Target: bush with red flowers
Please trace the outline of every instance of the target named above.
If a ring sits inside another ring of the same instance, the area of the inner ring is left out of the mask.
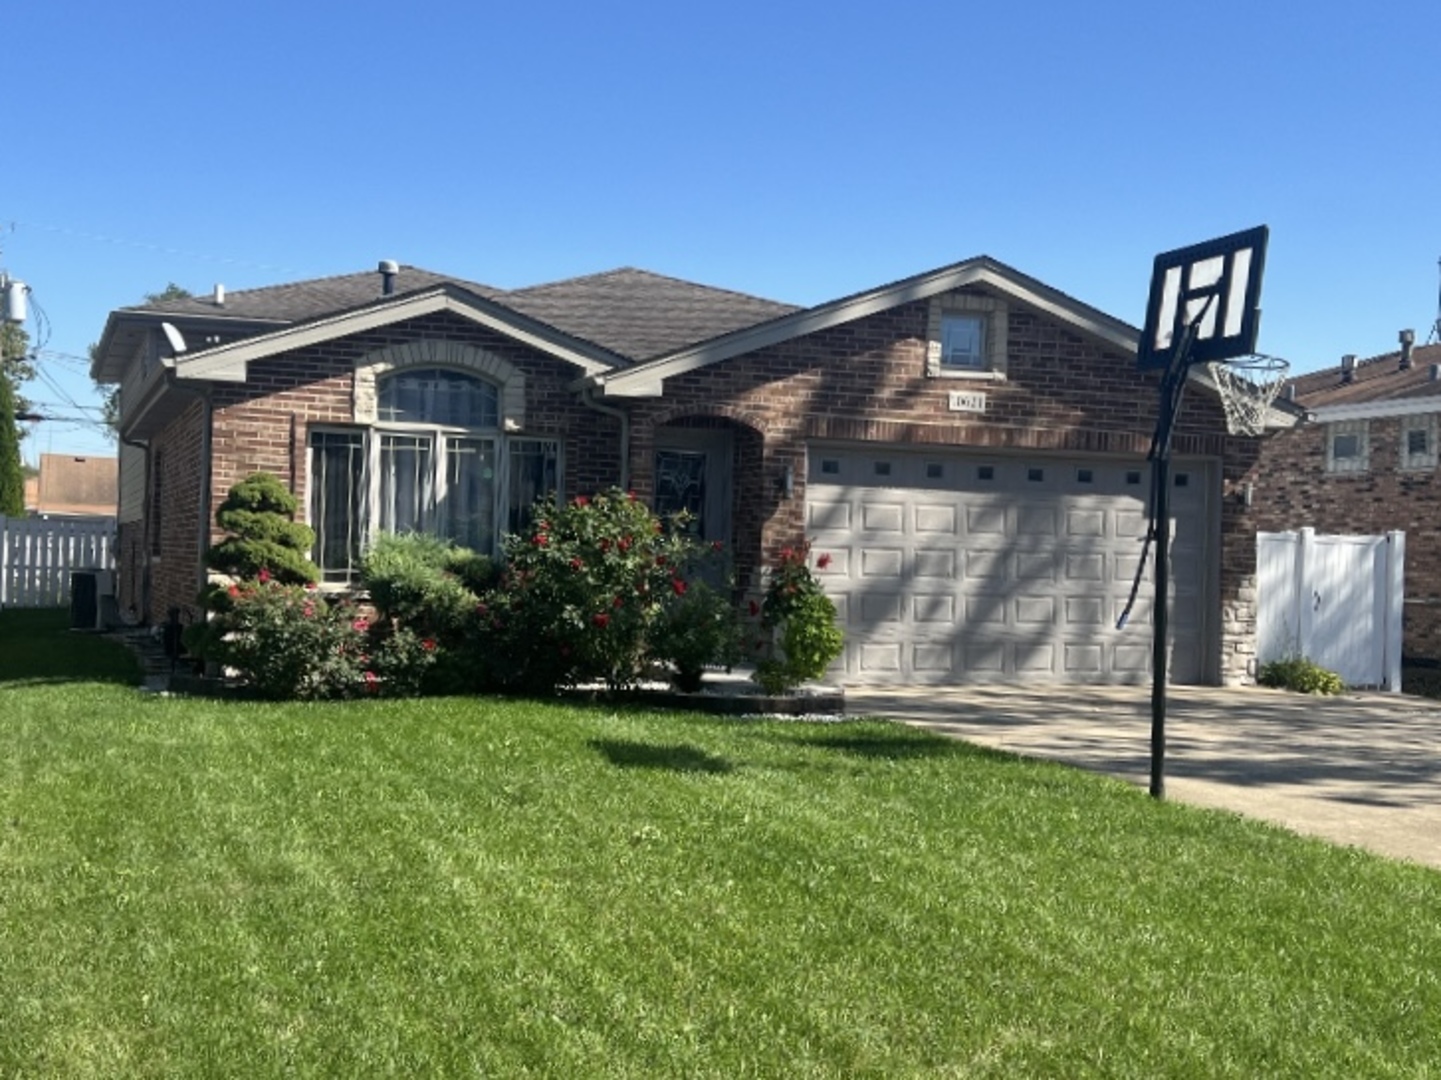
[[[677,527],[669,528],[632,494],[615,489],[560,504],[550,499],[536,505],[530,530],[505,538],[504,568],[499,586],[482,597],[476,661],[487,665],[495,682],[503,687],[542,693],[577,683],[602,682],[613,689],[633,685],[656,656],[657,633],[668,607],[684,598],[699,564],[712,553]]]
[[[798,547],[783,548],[772,572],[758,612],[762,632],[757,638],[757,659],[755,679],[767,693],[783,693],[805,681],[821,677],[843,649],[843,633],[836,624],[837,611],[810,567],[810,545],[809,540]],[[815,561],[817,568],[824,569],[832,562],[829,554],[822,554]],[[752,603],[752,614],[758,606]]]

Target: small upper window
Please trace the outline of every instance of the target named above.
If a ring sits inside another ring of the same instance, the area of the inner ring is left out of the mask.
[[[1366,420],[1336,422],[1326,425],[1326,470],[1332,473],[1353,473],[1366,471],[1369,465],[1369,451],[1368,428]]]
[[[1409,417],[1404,421],[1400,451],[1402,469],[1411,470],[1434,469],[1438,462],[1435,416],[1429,414],[1417,417]]]
[[[977,315],[943,314],[941,324],[941,366],[943,370],[960,370],[979,371],[988,368],[985,347],[985,319]]]

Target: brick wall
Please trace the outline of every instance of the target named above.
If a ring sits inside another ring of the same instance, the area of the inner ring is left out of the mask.
[[[1149,446],[1158,400],[1157,378],[1138,376],[1133,359],[1106,350],[1045,317],[1011,303],[1008,318],[1008,374],[1004,382],[974,382],[925,376],[929,304],[917,302],[666,380],[666,398],[633,405],[632,484],[643,497],[651,496],[654,429],[693,416],[721,416],[739,428],[765,434],[763,453],[737,454],[737,511],[757,518],[766,561],[804,537],[805,449],[808,440],[860,441],[1118,455],[1143,458]],[[1254,530],[1236,496],[1255,463],[1256,440],[1228,438],[1218,401],[1195,386],[1188,393],[1173,446],[1176,455],[1207,457],[1218,465],[1222,487],[1219,610],[1213,614],[1220,636],[1219,675],[1224,683],[1242,683],[1254,673],[1255,577]],[[983,417],[949,411],[948,394],[957,389],[985,391],[988,405]],[[787,464],[794,471],[794,498],[784,501],[775,494],[775,480]]]
[[[1401,471],[1399,458],[1402,418],[1382,418],[1369,420],[1369,468],[1360,474],[1331,474],[1325,468],[1326,425],[1314,422],[1268,440],[1252,475],[1255,528],[1264,531],[1281,531],[1312,527],[1319,533],[1377,535],[1398,529],[1406,534],[1403,628],[1403,653],[1409,658],[1441,661],[1441,482],[1434,469]]]
[[[306,516],[306,445],[311,425],[345,425],[353,422],[353,373],[358,360],[380,349],[422,338],[466,342],[502,357],[526,370],[524,436],[559,438],[563,446],[565,495],[569,497],[615,484],[619,475],[619,421],[582,405],[566,386],[579,374],[575,368],[450,314],[438,314],[251,363],[245,384],[217,384],[213,394],[211,499],[218,503],[235,483],[256,470],[279,475],[301,501],[301,520]],[[212,529],[212,542],[221,535]]]
[[[201,532],[204,515],[211,509],[204,498],[205,452],[205,406],[197,399],[150,441],[149,458],[150,478],[146,508],[145,541],[150,553],[148,619],[152,622],[164,621],[172,609],[178,609],[187,622],[200,614],[196,601],[202,579],[199,567],[202,551]],[[159,479],[158,522],[154,493]]]

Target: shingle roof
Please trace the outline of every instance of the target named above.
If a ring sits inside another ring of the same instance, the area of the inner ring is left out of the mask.
[[[508,291],[410,266],[401,266],[393,291],[399,295],[449,282],[633,361],[640,361],[797,311],[794,306],[629,267]],[[326,317],[372,302],[380,297],[381,275],[371,271],[227,293],[222,307],[206,296],[139,305],[126,310],[199,316],[262,320],[285,324]]]
[[[1400,352],[1392,352],[1358,362],[1351,382],[1343,382],[1341,368],[1331,368],[1306,374],[1290,380],[1295,389],[1295,403],[1309,409],[1415,399],[1441,396],[1441,382],[1432,378],[1431,367],[1441,363],[1441,344],[1416,347],[1413,351],[1411,368],[1404,370],[1400,369]]]
[[[209,295],[134,306],[123,310],[251,319],[288,323],[323,317],[363,305],[380,298],[382,281],[379,272],[367,271],[225,293],[224,304],[218,307]],[[400,266],[393,292],[404,293],[451,281],[486,298],[499,297],[501,290],[412,266]]]
[[[506,306],[635,361],[642,361],[800,310],[794,306],[628,267],[511,291],[495,298]]]

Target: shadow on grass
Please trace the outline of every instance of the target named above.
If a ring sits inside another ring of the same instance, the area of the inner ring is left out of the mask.
[[[734,766],[726,759],[709,754],[696,747],[682,744],[658,745],[618,740],[591,740],[590,745],[613,765],[622,768],[641,768],[664,769],[680,772],[723,774],[733,771]]]
[[[141,682],[142,674],[135,656],[122,645],[93,633],[72,631],[69,627],[69,612],[63,609],[9,609],[0,612],[0,684],[13,686],[76,682],[111,682],[133,685]]]

